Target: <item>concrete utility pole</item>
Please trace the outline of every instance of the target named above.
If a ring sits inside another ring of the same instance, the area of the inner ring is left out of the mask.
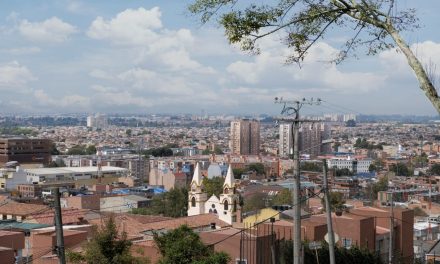
[[[294,218],[293,239],[293,252],[294,264],[300,264],[302,263],[301,218],[301,200],[300,177],[300,166],[299,143],[299,130],[301,122],[317,122],[314,120],[300,120],[300,116],[299,112],[303,105],[306,104],[312,105],[321,103],[321,99],[313,100],[307,100],[304,98],[300,101],[285,101],[281,98],[275,97],[275,103],[283,104],[283,109],[280,114],[288,116],[283,118],[275,118],[278,120],[292,122],[292,132],[294,149],[293,158],[294,163],[293,167],[294,177],[294,187],[292,191],[293,197]]]
[[[327,165],[327,161],[328,160],[324,159],[322,160],[323,164],[323,184],[325,199],[326,214],[327,222],[329,250],[330,264],[335,264],[335,241],[333,229],[332,225],[332,221],[330,201],[328,183],[327,173],[328,173]]]
[[[60,196],[59,188],[57,187],[55,188],[54,189],[54,198],[55,220],[56,236],[57,246],[57,254],[59,259],[59,263],[62,264],[66,264],[65,253],[64,243],[63,230],[62,217],[61,213]]]
[[[390,193],[389,191],[390,197],[390,231],[389,250],[389,264],[392,264],[393,262],[393,233],[394,225],[393,204],[393,191],[391,191]]]

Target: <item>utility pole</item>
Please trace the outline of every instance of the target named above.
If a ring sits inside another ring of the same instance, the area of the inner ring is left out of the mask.
[[[59,188],[57,187],[55,188],[54,189],[54,195],[55,223],[56,232],[57,250],[57,254],[59,259],[59,263],[62,264],[66,264],[65,253],[64,243],[63,230],[62,217],[61,213],[60,196]]]
[[[321,103],[321,99],[313,100],[307,100],[304,98],[300,101],[285,101],[281,98],[275,97],[275,103],[283,104],[283,109],[281,112],[282,115],[290,116],[291,117],[275,118],[278,120],[292,122],[293,148],[293,158],[294,186],[292,191],[293,197],[293,203],[294,213],[293,222],[294,226],[293,231],[293,252],[294,264],[302,264],[301,221],[301,200],[300,177],[300,166],[299,143],[299,130],[301,122],[317,122],[314,120],[300,120],[300,116],[299,112],[303,105],[306,104],[312,105]]]
[[[390,232],[389,249],[389,264],[392,264],[393,262],[393,234],[394,225],[393,206],[393,191],[392,191],[388,193],[390,194],[390,200],[391,201],[390,206],[391,206],[390,211]]]
[[[333,229],[332,224],[332,220],[330,202],[328,183],[327,175],[328,173],[327,165],[327,161],[328,160],[324,159],[322,160],[323,164],[323,184],[325,201],[326,213],[327,222],[328,236],[329,250],[330,264],[335,264],[335,241]]]

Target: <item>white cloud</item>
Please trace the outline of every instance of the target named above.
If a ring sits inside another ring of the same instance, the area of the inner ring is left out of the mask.
[[[111,80],[115,78],[110,74],[107,72],[100,69],[94,69],[88,74],[92,77],[99,79],[102,79]]]
[[[21,35],[32,41],[40,42],[59,43],[63,42],[69,39],[69,36],[77,32],[78,32],[77,28],[67,23],[56,17],[53,17],[41,22],[36,22],[32,23],[27,20],[22,20],[18,26],[18,29]]]
[[[14,55],[24,55],[33,54],[41,52],[41,49],[38,47],[33,46],[29,47],[21,47],[6,49],[1,49],[0,52],[9,54]]]
[[[127,91],[123,91],[121,92],[105,92],[101,93],[97,96],[97,100],[101,101],[101,105],[104,105],[109,107],[118,106],[144,107],[151,107],[154,105],[153,102],[155,100],[151,99],[149,100],[141,96],[135,96],[129,92]]]
[[[156,76],[155,72],[144,69],[139,68],[135,68],[124,72],[118,75],[119,80],[127,81],[131,83],[132,83],[135,88],[145,88],[146,85]]]
[[[36,80],[36,77],[29,71],[27,67],[20,65],[17,61],[13,61],[5,64],[0,65],[0,90],[15,90],[20,87],[22,89],[27,87],[28,82]]]
[[[153,31],[162,27],[160,8],[155,7],[150,10],[147,10],[143,8],[133,9],[128,9],[120,13],[114,18],[110,20],[106,20],[101,17],[97,17],[92,23],[87,32],[87,34],[90,38],[103,40],[108,39],[117,44],[144,45],[158,38],[158,35]]]
[[[267,41],[264,45],[265,47],[261,53],[250,61],[237,61],[230,64],[225,70],[239,81],[259,87],[267,86],[274,90],[289,86],[293,88],[286,88],[286,92],[291,89],[307,91],[307,87],[311,89],[329,92],[331,91],[341,93],[364,93],[382,87],[387,75],[374,73],[368,71],[364,72],[350,71],[348,70],[342,71],[335,64],[325,63],[336,55],[337,50],[325,43],[321,42],[311,48],[306,58],[302,63],[300,68],[296,64],[290,65],[284,65],[283,63],[289,51],[286,47],[279,43],[277,47],[274,41]]]
[[[60,98],[55,98],[48,95],[44,90],[39,89],[34,91],[34,96],[37,100],[37,103],[44,106],[58,107],[67,108],[82,109],[90,107],[90,97],[87,97],[79,95],[67,95]]]
[[[413,74],[412,70],[408,64],[407,60],[400,50],[395,49],[391,49],[382,52],[379,54],[379,58],[382,64],[390,75],[393,75],[397,77],[404,77],[413,78]],[[416,43],[411,45],[411,49],[424,66],[431,64],[436,65],[437,71],[440,71],[440,43],[436,43],[432,41],[424,41],[426,42]]]

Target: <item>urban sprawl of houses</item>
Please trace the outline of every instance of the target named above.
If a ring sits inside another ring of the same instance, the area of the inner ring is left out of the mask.
[[[284,123],[277,124],[268,116],[248,119],[229,116],[188,116],[184,115],[108,116],[98,114],[86,117],[1,117],[0,122],[4,127],[0,141],[0,258],[3,263],[57,263],[57,255],[52,252],[56,245],[54,221],[53,187],[59,187],[62,194],[61,203],[65,248],[72,251],[82,251],[82,245],[90,239],[93,226],[101,226],[104,218],[113,217],[119,231],[124,232],[133,244],[133,252],[140,249],[154,264],[161,256],[153,240],[154,232],[166,232],[185,224],[198,233],[204,244],[213,246],[215,251],[225,251],[234,263],[270,263],[272,251],[268,243],[292,239],[293,213],[290,192],[294,186],[292,153],[293,147],[292,124]],[[321,117],[309,117],[317,122],[301,124],[299,136],[302,205],[301,236],[304,241],[321,242],[327,233],[326,220],[320,194],[323,184],[323,159],[329,169],[329,187],[339,200],[332,214],[333,227],[340,247],[359,247],[388,260],[390,234],[392,230],[393,248],[402,263],[413,263],[414,259],[440,260],[440,191],[440,143],[439,124],[434,121],[415,122],[370,120],[351,114],[328,114]],[[173,212],[155,211],[155,201],[163,199],[164,195],[178,189],[186,190],[184,199],[173,205]],[[214,192],[208,187],[217,179],[220,187]],[[245,237],[238,231],[250,230]],[[282,199],[287,192],[287,199]]]

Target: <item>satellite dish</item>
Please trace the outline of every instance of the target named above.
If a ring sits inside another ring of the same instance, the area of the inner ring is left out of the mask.
[[[335,233],[333,231],[334,237],[334,241],[336,244],[339,240],[339,236]],[[326,235],[325,234],[324,238],[327,243],[329,243],[329,235],[327,232]]]

